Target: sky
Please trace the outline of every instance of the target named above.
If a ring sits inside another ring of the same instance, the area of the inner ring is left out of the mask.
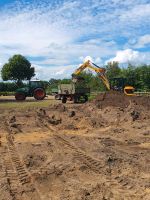
[[[51,78],[66,78],[70,77],[73,71],[84,61],[85,57],[90,56],[95,63],[101,66],[105,65],[108,61],[117,61],[123,66],[128,63],[139,64],[150,64],[150,0],[67,0],[0,0],[0,68],[15,54],[21,54],[27,57],[35,68],[36,72],[36,78],[43,80],[48,80]]]

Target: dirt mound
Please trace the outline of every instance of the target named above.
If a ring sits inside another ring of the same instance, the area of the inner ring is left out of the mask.
[[[130,102],[128,97],[127,99],[125,95],[118,92],[116,92],[112,91],[114,92],[102,93],[104,94],[99,94],[93,102],[96,106],[100,108],[109,106],[118,107],[127,107],[129,104]]]
[[[112,91],[105,93],[101,94],[100,93],[92,103],[94,103],[98,108],[102,108],[110,106],[115,107],[125,108],[129,106],[131,104],[140,106],[144,106],[146,108],[150,108],[150,97],[142,96],[127,96],[124,94],[119,92],[113,91]]]

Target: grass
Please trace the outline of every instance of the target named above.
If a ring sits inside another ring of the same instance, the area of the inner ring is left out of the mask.
[[[10,109],[14,108],[12,109],[19,109],[17,110],[31,108],[43,107],[47,107],[53,104],[56,104],[57,102],[57,101],[50,99],[47,100],[38,101],[34,100],[30,101],[29,100],[21,102],[13,101],[8,101],[10,100],[4,101],[0,101],[0,108],[1,110],[5,109],[4,110]]]
[[[95,94],[91,95],[88,97],[89,102],[90,101],[94,100],[97,95]]]
[[[47,97],[49,98],[41,101],[37,101],[33,99],[35,98],[28,98],[24,101],[16,101],[13,96],[6,97],[0,96],[0,110],[7,110],[11,109],[24,110],[29,108],[33,108],[34,110],[34,108],[43,107],[48,107],[48,106],[56,104],[61,103],[61,101],[57,101],[52,97]],[[93,100],[97,94],[98,93],[91,93],[91,95],[89,97],[89,101]]]
[[[91,93],[88,98],[90,102],[91,101],[93,100],[97,97],[96,96],[102,93],[105,93],[100,91],[94,91],[96,92],[91,92]]]

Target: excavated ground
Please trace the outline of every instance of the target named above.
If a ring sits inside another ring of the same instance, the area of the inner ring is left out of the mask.
[[[82,105],[74,104],[61,104],[51,105],[47,108],[37,108],[20,111],[16,109],[5,110],[1,111],[0,118],[1,122],[0,129],[0,200],[96,200],[150,200],[150,97],[127,97],[121,94],[113,93],[101,94],[93,101]]]

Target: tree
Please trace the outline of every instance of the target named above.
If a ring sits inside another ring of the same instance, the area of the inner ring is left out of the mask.
[[[117,78],[115,77],[120,77],[121,73],[121,70],[119,66],[119,63],[115,61],[107,63],[106,67],[107,71],[107,77],[110,79]]]
[[[20,55],[15,55],[11,58],[10,58],[8,63],[4,64],[4,65],[1,72],[2,78],[4,81],[11,80],[15,80],[18,86],[19,85],[22,83],[22,80],[29,80],[35,75],[34,72],[34,67],[31,67],[31,64],[24,56]]]
[[[49,80],[49,84],[51,85],[55,85],[56,83],[56,85],[62,80],[58,79],[52,78]]]
[[[73,81],[71,79],[67,79],[65,78],[59,82],[62,84],[69,84]]]
[[[135,72],[136,69],[135,66],[131,65],[133,64],[128,64],[128,67],[123,69],[122,70],[122,76],[126,79],[125,84],[126,85],[131,85],[135,87],[136,87],[136,79],[138,79],[138,78]]]
[[[135,73],[136,77],[135,82],[135,86],[141,90],[150,90],[150,65],[143,65],[141,66],[137,66],[139,67],[135,68]]]
[[[88,72],[85,71],[81,72],[80,76],[84,78],[84,82],[81,84],[84,85],[86,87],[92,88],[91,89],[91,91],[104,91],[105,89],[105,87],[103,83],[99,77],[91,72]]]

